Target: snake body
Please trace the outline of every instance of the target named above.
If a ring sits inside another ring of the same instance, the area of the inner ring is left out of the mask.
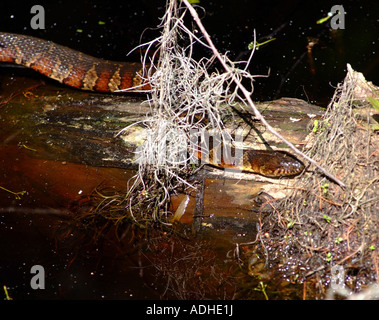
[[[206,163],[216,167],[229,169],[258,174],[273,178],[294,176],[300,174],[304,169],[304,164],[295,157],[286,151],[270,150],[242,149],[238,150],[231,148],[228,152],[222,148],[214,147],[206,154],[199,152],[196,153],[197,158]]]
[[[46,76],[69,86],[85,90],[101,92],[113,92],[117,90],[128,89],[136,87],[140,90],[149,88],[149,85],[140,77],[143,73],[142,64],[140,63],[117,62],[96,58],[53,42],[29,36],[0,32],[0,62],[6,62],[18,64],[35,70]]]
[[[150,88],[149,84],[141,77],[144,71],[141,63],[116,62],[100,59],[52,42],[30,36],[0,32],[0,62],[13,63],[27,67],[69,86],[80,89],[101,92],[113,92],[117,90],[136,88],[140,90]],[[231,168],[272,177],[293,176],[303,171],[304,165],[293,156],[284,151],[262,150],[243,150],[243,156],[238,160],[233,162],[223,158],[216,162],[211,155],[207,162],[212,165],[223,168]]]

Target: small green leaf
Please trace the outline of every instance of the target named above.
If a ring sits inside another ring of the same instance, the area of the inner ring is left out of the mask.
[[[316,120],[314,120],[314,124],[312,132],[313,131],[314,133],[318,133],[317,132],[319,124],[319,122],[316,118]]]
[[[269,300],[268,296],[266,292],[266,289],[267,285],[262,282],[264,281],[260,281],[258,286],[255,288],[254,289],[254,290],[262,292],[264,295],[266,300]]]
[[[275,41],[276,39],[277,38],[272,38],[268,40],[260,43],[256,42],[254,44],[254,41],[250,43],[249,42],[248,49],[252,50],[255,46],[256,51],[257,50],[262,46],[272,41]]]
[[[335,243],[338,244],[340,244],[343,240],[343,238],[342,237],[338,237],[335,239]]]
[[[330,18],[330,16],[325,16],[327,17],[324,17],[316,21],[316,24],[321,24],[329,20]]]
[[[379,131],[379,124],[371,124],[370,127],[373,132]]]
[[[322,188],[324,196],[327,196],[328,192],[328,190],[329,184],[327,183],[323,184],[322,183],[320,187]]]
[[[291,229],[295,224],[295,221],[294,221],[290,219],[290,220],[287,224],[287,229]]]
[[[9,296],[8,292],[7,287],[4,285],[3,287],[6,299],[7,300],[14,300]]]
[[[14,192],[1,186],[0,185],[0,189],[4,190],[5,191],[14,195],[17,200],[19,200],[22,198],[20,197],[24,195],[28,192],[26,191]]]
[[[367,101],[378,111],[379,111],[379,100],[375,99],[371,97],[366,97]]]
[[[327,14],[328,15],[316,21],[316,24],[322,24],[329,20],[333,15],[333,13],[332,12],[328,12]]]

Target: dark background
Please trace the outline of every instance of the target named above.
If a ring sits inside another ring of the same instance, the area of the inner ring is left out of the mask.
[[[285,96],[298,98],[325,105],[331,97],[337,83],[342,81],[346,72],[346,62],[350,63],[355,70],[363,72],[368,80],[379,83],[378,32],[378,20],[379,4],[378,0],[364,1],[345,1],[341,2],[292,0],[280,1],[228,0],[201,0],[200,5],[206,9],[199,12],[207,29],[221,52],[228,52],[232,59],[247,59],[248,55],[247,45],[253,40],[253,30],[256,29],[257,40],[261,42],[275,36],[277,40],[261,48],[255,53],[250,70],[252,74],[267,74],[270,68],[270,77],[256,80],[254,100],[268,100]],[[0,31],[28,34],[51,40],[99,57],[116,60],[139,60],[138,55],[125,55],[139,43],[151,40],[160,33],[156,28],[164,14],[165,0],[116,0],[112,1],[62,0],[60,1],[3,1],[0,5]],[[345,20],[345,30],[331,31],[329,22],[317,26],[316,21],[325,16],[334,4],[343,4],[346,13]],[[30,8],[35,4],[43,5],[46,13],[46,30],[32,30],[30,26],[31,13]],[[316,37],[319,41],[312,51],[315,73],[311,72],[307,51],[308,37]],[[104,21],[105,25],[99,25],[98,21]]]

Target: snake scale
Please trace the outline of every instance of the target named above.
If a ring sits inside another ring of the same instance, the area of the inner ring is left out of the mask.
[[[69,86],[84,90],[103,92],[113,92],[117,90],[128,89],[135,87],[139,89],[149,89],[149,85],[141,78],[143,71],[141,63],[117,62],[96,58],[83,53],[49,41],[30,36],[0,32],[0,62],[6,62],[18,64],[32,69],[46,76]]]
[[[30,36],[0,32],[0,62],[6,62],[21,65],[32,69],[63,84],[79,89],[100,92],[113,92],[124,89],[130,89],[136,87],[140,90],[148,90],[151,86],[140,76],[144,73],[142,63],[117,62],[100,59],[49,41]],[[223,168],[233,168],[270,177],[294,176],[302,172],[304,168],[303,163],[287,152],[271,150],[244,150],[241,159],[238,163],[230,163],[224,159],[215,163],[210,156],[207,163]]]

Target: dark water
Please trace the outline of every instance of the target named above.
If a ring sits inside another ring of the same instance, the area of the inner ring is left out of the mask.
[[[329,22],[322,24],[316,24],[317,20],[326,16],[333,3],[329,1],[269,1],[265,2],[245,0],[241,1],[209,2],[211,9],[215,11],[207,25],[211,33],[215,34],[218,41],[218,47],[231,50],[236,57],[243,58],[249,53],[243,50],[252,39],[253,29],[255,29],[258,43],[274,37],[277,39],[258,50],[254,56],[250,70],[252,74],[267,74],[268,69],[271,68],[270,77],[263,79],[258,79],[255,92],[258,99],[271,99],[285,96],[299,98],[318,103],[327,103],[331,96],[337,83],[342,81],[346,74],[346,63],[350,63],[355,70],[362,72],[368,80],[379,83],[379,60],[378,56],[379,44],[379,35],[377,31],[377,13],[379,9],[379,3],[375,1],[342,1],[346,13],[344,30],[331,30]],[[319,42],[313,47],[311,55],[307,53],[308,38],[315,38]]]

